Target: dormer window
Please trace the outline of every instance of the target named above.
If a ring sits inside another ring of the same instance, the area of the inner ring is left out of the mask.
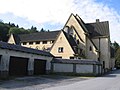
[[[32,45],[33,43],[34,42],[29,42],[29,45]]]
[[[23,45],[26,45],[27,43],[28,42],[23,42]]]

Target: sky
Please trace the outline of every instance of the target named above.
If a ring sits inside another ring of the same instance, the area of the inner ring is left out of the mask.
[[[109,21],[110,35],[112,36],[110,37],[112,42],[116,41],[117,42],[120,44],[120,0],[0,0],[0,19],[4,21],[3,22],[7,23],[9,22],[17,24],[21,27],[25,28],[27,29],[32,27],[30,26],[34,26],[37,27],[38,30],[41,30],[41,28],[52,31],[53,30],[58,30],[62,29],[69,17],[71,13],[77,14],[82,18],[85,23],[88,23],[95,22],[96,19],[100,19],[100,21]]]

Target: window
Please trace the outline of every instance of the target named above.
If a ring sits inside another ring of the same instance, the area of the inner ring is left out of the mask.
[[[92,47],[90,45],[89,50],[90,51],[92,51]]]
[[[44,41],[41,43],[46,44],[47,44],[47,41]]]
[[[77,42],[78,45],[80,43],[78,39]]]
[[[54,41],[50,41],[50,44],[54,43]]]
[[[59,47],[58,50],[59,53],[63,53],[63,47]]]
[[[36,41],[36,44],[40,44],[40,41]]]
[[[32,45],[33,43],[34,42],[29,42],[29,45]]]
[[[70,59],[74,59],[74,57],[70,57]]]
[[[26,45],[27,43],[28,42],[23,42],[23,45]]]

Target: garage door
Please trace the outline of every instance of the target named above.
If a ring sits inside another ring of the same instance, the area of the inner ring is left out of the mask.
[[[46,70],[46,60],[35,59],[34,62],[34,74],[36,75],[45,74]]]
[[[23,76],[27,75],[28,71],[28,61],[29,59],[28,58],[16,57],[11,56],[10,58],[9,69],[9,75],[14,76]]]

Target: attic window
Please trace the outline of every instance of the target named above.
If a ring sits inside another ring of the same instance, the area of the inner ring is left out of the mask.
[[[26,45],[27,43],[28,42],[23,42],[23,45]]]
[[[40,41],[36,41],[36,44],[40,44]]]
[[[80,43],[78,39],[77,42],[78,45]]]
[[[50,44],[54,43],[54,40],[53,40],[49,42],[51,43]]]
[[[89,50],[90,51],[92,51],[92,47],[90,45]]]
[[[59,53],[63,53],[63,47],[59,47],[58,50]]]
[[[29,42],[29,45],[32,45],[33,43],[34,42]]]
[[[43,44],[47,44],[47,41],[43,41]]]

